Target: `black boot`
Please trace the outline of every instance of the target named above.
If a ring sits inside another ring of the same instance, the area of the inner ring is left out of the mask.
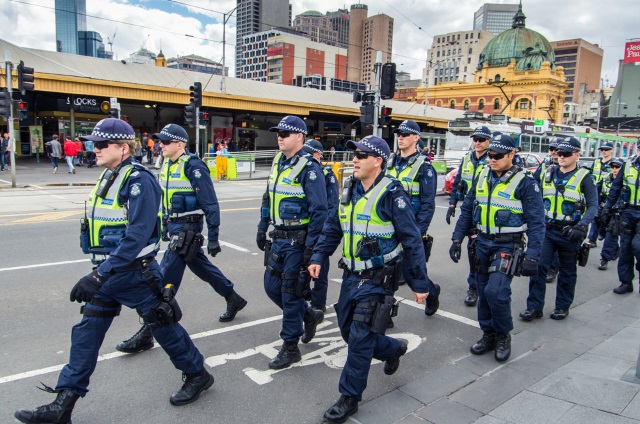
[[[296,342],[284,342],[277,356],[269,362],[269,368],[277,370],[289,367],[293,363],[301,361],[301,355],[300,351]]]
[[[483,337],[470,348],[471,353],[477,355],[481,355],[495,349],[496,343],[496,332],[484,332]]]
[[[400,357],[404,355],[407,351],[408,347],[408,343],[402,339],[400,342],[400,346],[397,351],[394,357],[386,361],[385,360],[384,371],[385,375],[390,375],[394,374],[397,370],[399,366],[400,361]]]
[[[183,379],[184,383],[180,390],[171,396],[170,401],[171,404],[177,406],[185,405],[196,401],[202,392],[212,386],[214,382],[214,377],[204,368],[200,373],[190,374],[183,373]]]
[[[477,291],[475,287],[469,287],[466,298],[465,297],[464,303],[467,307],[468,306],[472,307],[477,305],[478,295]]]
[[[438,284],[434,284],[436,289],[436,293],[431,293],[427,296],[425,309],[425,313],[427,316],[431,316],[435,314],[439,307],[439,301],[440,287]]]
[[[324,313],[320,310],[313,307],[309,307],[305,312],[304,317],[304,333],[301,339],[302,343],[307,343],[311,341],[315,335],[317,327],[324,319]]]
[[[606,270],[608,267],[608,261],[604,259],[601,259],[600,261],[600,265],[598,267],[599,270]]]
[[[505,334],[499,333],[497,336],[497,341],[494,356],[497,362],[504,362],[508,360],[510,356],[511,352],[511,337],[509,333]]]
[[[333,423],[344,423],[348,418],[350,416],[354,414],[358,411],[358,401],[354,398],[345,395],[341,395],[338,401],[333,405],[324,413],[324,417],[328,422]]]
[[[622,282],[618,288],[613,289],[613,292],[617,294],[624,294],[633,292],[633,285],[630,281],[629,283]]]
[[[137,333],[127,340],[120,343],[116,346],[116,350],[126,353],[136,353],[145,351],[151,349],[154,345],[154,341],[151,329],[151,327],[145,324],[141,328]]]
[[[558,268],[550,268],[547,274],[546,279],[546,283],[552,283],[556,278],[559,271]]]
[[[52,403],[38,407],[33,410],[26,410],[22,409],[15,412],[14,417],[23,423],[40,424],[71,424],[71,416],[74,406],[80,395],[74,393],[68,390],[63,390],[57,393],[57,397]],[[47,391],[53,391],[49,387]]]
[[[247,301],[236,293],[234,290],[230,294],[225,297],[227,304],[227,308],[225,312],[219,317],[219,322],[228,322],[234,319],[237,313],[241,310],[247,305]]]

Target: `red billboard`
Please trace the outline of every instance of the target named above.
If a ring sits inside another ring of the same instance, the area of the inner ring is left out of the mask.
[[[634,41],[632,42],[627,42],[625,45],[624,63],[636,63],[640,62],[640,41]]]

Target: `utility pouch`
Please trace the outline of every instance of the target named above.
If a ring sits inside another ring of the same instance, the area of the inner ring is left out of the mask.
[[[397,291],[401,282],[403,279],[402,258],[393,264],[391,271],[386,274],[386,280],[384,285],[383,285],[385,289],[391,288],[393,292]]]
[[[268,240],[265,242],[264,257],[264,261],[263,259],[264,266],[267,266],[268,265],[268,261],[270,257],[272,245],[272,242]]]
[[[456,200],[461,201],[463,201],[465,197],[467,190],[467,182],[463,180],[461,180],[458,184],[456,195]]]
[[[163,215],[162,222],[162,241],[170,241],[170,238],[168,228],[168,217],[167,215]]]
[[[498,266],[498,271],[504,274],[509,274],[511,261],[511,255],[503,253],[502,255],[501,253],[501,258],[500,262]]]
[[[270,213],[269,210],[269,195],[266,191],[263,195],[262,199],[261,210],[261,218],[269,218]]]
[[[590,248],[588,244],[584,243],[581,247],[578,253],[578,265],[582,267],[584,267],[587,265],[589,256]]]
[[[378,334],[384,335],[388,326],[389,320],[392,316],[392,312],[394,307],[395,299],[391,296],[385,296],[384,302],[379,302],[377,303],[371,320],[370,327],[372,331]],[[397,311],[397,305],[395,305],[396,309]]]
[[[91,253],[90,246],[89,223],[87,218],[83,218],[81,221],[80,242],[80,245],[83,253],[87,254]]]
[[[182,249],[185,243],[185,241],[187,233],[185,232],[180,232],[171,236],[169,245],[169,249],[177,253],[179,253]]]
[[[428,262],[428,261],[430,257],[433,244],[433,237],[427,234],[428,235],[423,235],[422,238],[423,243],[426,262]]]
[[[171,212],[172,214],[177,213],[182,213],[186,212],[185,198],[183,195],[179,194],[174,194],[171,198]]]
[[[311,297],[311,286],[310,288],[311,277],[307,268],[303,266],[300,269],[298,279],[295,288],[295,294],[297,297],[305,299],[306,301],[310,301]]]
[[[155,322],[149,323],[152,326],[157,326],[155,327],[170,325],[179,322],[182,317],[182,312],[175,298],[174,298],[169,302],[161,301],[158,305],[151,310],[151,313],[155,315]]]
[[[194,231],[188,231],[185,246],[183,247],[183,251],[182,255],[184,258],[185,262],[191,262],[195,260],[197,256],[199,250],[202,246],[204,241],[204,237],[202,234],[193,232]]]

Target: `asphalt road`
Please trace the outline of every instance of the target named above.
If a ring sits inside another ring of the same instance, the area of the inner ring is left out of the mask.
[[[223,214],[220,235],[223,251],[213,261],[236,285],[236,291],[249,300],[249,304],[230,324],[217,321],[226,304],[210,287],[187,270],[178,298],[184,313],[182,324],[193,337],[215,378],[215,383],[196,403],[181,407],[171,407],[167,398],[181,386],[181,376],[160,348],[136,355],[121,355],[114,348],[117,343],[133,334],[140,327],[135,311],[125,310],[114,321],[101,349],[101,359],[92,378],[89,395],[78,401],[73,415],[74,423],[249,423],[320,423],[323,412],[339,397],[337,386],[347,347],[340,337],[332,309],[327,310],[327,319],[312,342],[301,346],[303,361],[288,369],[275,372],[268,370],[268,363],[279,348],[280,311],[264,294],[262,254],[255,245],[255,231],[264,181],[247,180],[215,183]],[[74,283],[91,269],[89,261],[80,251],[78,233],[83,204],[89,192],[88,186],[0,190],[0,290],[2,299],[0,329],[2,366],[0,370],[0,422],[11,422],[15,409],[37,406],[52,401],[54,397],[35,388],[40,381],[55,387],[58,371],[68,360],[71,327],[80,320],[79,305],[68,301],[68,294]],[[440,197],[430,233],[435,237],[434,251],[428,266],[430,277],[442,287],[440,310],[434,317],[425,317],[423,307],[405,300],[389,334],[408,339],[410,348],[395,376],[384,376],[381,363],[372,365],[363,401],[369,401],[469,354],[469,346],[482,335],[475,321],[476,311],[463,305],[466,288],[466,251],[458,266],[447,257],[452,228],[443,220],[447,199]],[[585,269],[580,267],[575,305],[581,304],[617,286],[614,265],[606,273],[597,270],[599,246]],[[533,325],[519,321],[516,316],[525,306],[528,280],[516,277],[512,285],[515,334]],[[339,290],[339,275],[334,256],[330,276],[329,302],[336,302]],[[552,310],[555,285],[548,285],[546,314]],[[404,299],[411,299],[411,293],[405,285],[397,294]]]

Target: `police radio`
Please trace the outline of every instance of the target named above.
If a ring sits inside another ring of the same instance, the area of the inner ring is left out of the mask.
[[[350,176],[344,183],[342,194],[340,199],[340,203],[343,205],[347,205],[350,201],[352,196],[353,188],[354,188],[355,180],[353,176]]]
[[[103,176],[99,184],[98,190],[96,192],[97,197],[103,198],[107,195],[110,188],[113,184],[118,175],[119,171],[119,167],[113,170],[107,170]]]

